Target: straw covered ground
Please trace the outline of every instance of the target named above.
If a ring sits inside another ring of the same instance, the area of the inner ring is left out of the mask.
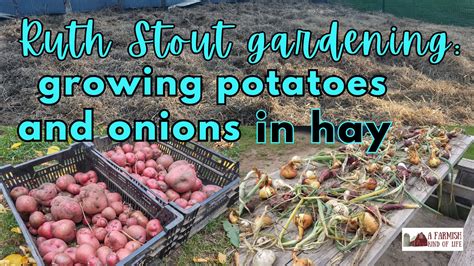
[[[472,110],[474,94],[473,86],[474,68],[474,29],[470,28],[429,24],[414,20],[394,17],[388,14],[361,12],[339,6],[314,4],[303,1],[256,1],[236,4],[201,5],[190,8],[166,10],[155,9],[126,11],[108,10],[94,13],[39,17],[49,29],[58,30],[72,18],[83,22],[89,17],[96,18],[96,29],[115,42],[111,54],[104,61],[93,56],[59,62],[52,56],[43,56],[39,58],[22,58],[18,41],[20,31],[20,20],[0,21],[0,124],[12,124],[25,118],[59,118],[74,119],[82,116],[82,107],[94,107],[96,122],[106,123],[118,118],[132,119],[157,119],[158,110],[165,108],[171,110],[171,120],[184,119],[196,120],[213,118],[218,120],[239,119],[246,123],[253,123],[256,109],[267,108],[272,119],[288,120],[298,125],[309,124],[309,108],[321,106],[318,99],[311,97],[289,98],[285,97],[273,98],[268,96],[249,98],[241,94],[229,100],[228,105],[215,107],[215,76],[225,74],[231,74],[241,78],[249,74],[265,75],[267,69],[277,69],[281,75],[305,75],[308,68],[316,68],[323,77],[333,74],[346,78],[358,74],[370,77],[379,74],[387,76],[388,94],[381,98],[370,97],[356,98],[345,96],[325,100],[325,115],[348,119],[371,119],[374,113],[378,114],[377,119],[392,119],[408,124],[472,124],[474,119]],[[353,27],[359,30],[377,30],[387,34],[393,24],[400,29],[420,30],[426,37],[437,31],[446,31],[454,43],[460,43],[462,47],[462,56],[454,56],[450,50],[444,61],[436,66],[430,65],[427,58],[409,57],[379,57],[345,56],[340,63],[333,63],[327,55],[321,54],[314,60],[310,61],[298,57],[284,60],[277,56],[267,55],[259,64],[252,66],[246,62],[246,39],[252,32],[261,31],[272,33],[279,31],[293,32],[299,28],[310,30],[316,35],[327,32],[330,22],[335,19],[339,20],[343,31]],[[77,92],[74,97],[62,98],[60,103],[52,107],[44,107],[37,101],[36,84],[41,75],[125,75],[129,76],[142,74],[141,70],[144,65],[152,65],[155,75],[174,75],[178,77],[188,74],[201,74],[204,79],[204,96],[201,104],[183,109],[176,98],[143,98],[138,95],[132,98],[117,98],[106,94],[96,98],[87,97]],[[127,54],[127,46],[132,40],[134,23],[140,19],[155,20],[160,19],[176,25],[174,32],[189,37],[189,30],[209,31],[209,27],[218,19],[237,24],[239,29],[226,32],[227,38],[234,41],[233,54],[226,60],[215,60],[208,62],[188,51],[178,57],[169,57],[164,60],[157,60],[152,53],[141,59],[132,59]]]

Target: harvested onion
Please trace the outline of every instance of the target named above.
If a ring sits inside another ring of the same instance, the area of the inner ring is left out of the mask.
[[[298,174],[295,164],[293,161],[290,161],[289,163],[285,165],[280,168],[280,176],[287,179],[291,179],[295,178]]]
[[[272,250],[262,249],[264,250],[259,250],[255,255],[252,261],[252,265],[257,266],[266,266],[273,265],[273,264],[276,260],[276,256],[274,252]]]
[[[364,214],[360,216],[361,221],[358,223],[362,225],[362,228],[365,234],[372,235],[377,231],[379,227],[379,223],[373,215],[368,212],[364,212]]]
[[[276,194],[276,190],[273,187],[269,186],[263,186],[259,191],[259,196],[261,200],[264,200],[269,198]]]
[[[430,157],[428,161],[428,166],[432,168],[436,168],[441,164],[441,160],[437,157],[435,149],[432,149]]]
[[[294,218],[294,222],[298,229],[298,236],[297,240],[299,241],[303,238],[304,232],[306,229],[310,227],[313,223],[313,219],[311,215],[306,213],[299,213],[301,214],[297,214]]]

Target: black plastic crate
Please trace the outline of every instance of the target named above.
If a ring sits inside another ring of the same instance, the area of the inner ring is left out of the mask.
[[[203,202],[199,203],[188,209],[184,209],[173,202],[168,204],[184,215],[184,221],[179,233],[178,239],[180,244],[205,227],[211,220],[216,218],[226,211],[228,208],[238,201],[238,189],[240,181],[239,174],[239,163],[225,157],[205,147],[193,142],[179,142],[175,140],[164,142],[156,142],[163,153],[171,155],[176,160],[185,160],[195,165],[195,168],[198,176],[202,181],[204,186],[211,184],[220,186],[223,188],[214,194]],[[113,149],[115,146],[124,143],[114,143],[109,137],[97,137],[94,141],[94,147],[101,156],[103,152]],[[108,160],[115,165],[116,169],[130,178],[133,182],[147,190],[151,194],[155,195],[158,201],[165,203],[162,199],[149,190],[149,188],[133,178],[130,174],[120,167],[104,156]],[[128,143],[133,144],[133,142]]]
[[[105,160],[95,152],[91,150],[90,146],[82,143],[77,143],[72,145],[67,149],[54,154],[39,158],[14,166],[8,165],[0,168],[0,177],[2,193],[7,201],[20,227],[33,256],[39,265],[44,265],[34,241],[25,224],[16,210],[15,205],[8,193],[16,186],[24,186],[30,189],[35,188],[46,182],[54,182],[62,175],[93,170],[97,173],[99,181],[106,183],[110,191],[117,192],[122,196],[124,202],[130,205],[133,209],[142,211],[149,218],[158,218],[162,223],[164,231],[148,241],[141,247],[117,265],[139,265],[147,263],[151,259],[157,262],[176,246],[178,240],[176,236],[183,221],[183,216],[171,207],[164,205],[151,196],[141,187],[133,183],[113,166],[109,161]]]

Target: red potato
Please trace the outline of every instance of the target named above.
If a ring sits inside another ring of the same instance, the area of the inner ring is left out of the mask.
[[[116,153],[111,156],[111,160],[119,166],[121,167],[125,167],[127,164],[127,159],[125,154],[121,153]]]
[[[169,201],[174,201],[181,196],[175,191],[171,189],[169,189],[164,193],[166,193],[166,197],[167,196]]]
[[[206,200],[207,198],[207,194],[203,192],[199,191],[196,191],[192,193],[190,199],[192,200],[196,200],[198,202],[202,202]]]
[[[158,177],[158,172],[154,169],[156,168],[148,167],[146,168],[145,168],[142,174],[144,176],[155,179]]]
[[[164,230],[163,229],[163,228],[160,221],[157,219],[152,219],[147,223],[146,228],[147,235],[147,239],[150,239],[157,235]]]
[[[76,181],[72,175],[66,175],[59,177],[56,181],[56,186],[62,191],[66,191],[68,186],[71,184],[76,184]]]
[[[100,258],[94,257],[90,257],[87,262],[87,266],[104,266],[104,264],[98,259]]]
[[[58,189],[55,184],[51,183],[44,183],[39,187],[30,191],[29,195],[36,199],[41,205],[47,206],[49,207],[53,198],[57,196]]]
[[[132,253],[130,250],[123,248],[119,250],[116,253],[117,257],[118,255],[119,261],[124,259]]]
[[[146,167],[145,162],[141,161],[137,161],[134,166],[133,169],[135,173],[141,175]]]
[[[15,205],[16,209],[21,213],[32,213],[36,211],[38,207],[38,204],[34,197],[26,195],[22,195],[17,198]]]
[[[97,182],[97,185],[103,189],[105,189],[103,190],[107,189],[107,184],[104,182]]]
[[[111,156],[115,153],[112,149],[112,151],[109,151],[102,153],[105,157],[110,158],[111,158]]]
[[[129,216],[137,219],[138,226],[139,225],[143,227],[146,227],[146,225],[149,221],[144,214],[140,211],[135,211]]]
[[[106,219],[101,215],[103,214],[99,213],[94,215],[93,214],[91,221],[94,225],[95,224],[97,223],[99,219],[103,218]]]
[[[72,198],[65,196],[56,196],[51,202],[51,213],[55,220],[68,219],[72,220],[76,223],[78,223],[82,220],[83,216],[81,206],[78,201]]]
[[[65,266],[72,266],[74,265],[74,261],[72,259],[68,254],[64,253],[56,253],[52,261],[52,265]]]
[[[145,162],[146,160],[146,154],[142,151],[137,151],[135,154],[135,155],[137,159],[137,161],[140,161]]]
[[[157,160],[157,164],[161,165],[166,169],[174,162],[173,158],[170,155],[166,154],[162,154]]]
[[[169,200],[167,194],[166,195],[163,191],[157,190],[152,190],[153,193],[155,193],[155,195],[159,197],[165,201],[166,202],[170,201]]]
[[[159,183],[158,183],[159,181],[155,179],[148,179],[145,184],[148,187],[152,189],[160,189]]]
[[[174,201],[178,206],[180,206],[181,208],[185,208],[188,204],[188,201],[182,198],[179,198]]]
[[[145,147],[150,147],[150,144],[148,142],[144,141],[138,141],[140,142],[135,142],[134,145],[134,151],[138,151],[144,148]]]
[[[76,260],[76,254],[77,248],[75,247],[71,247],[67,248],[64,252],[66,254],[73,260],[74,263]]]
[[[38,230],[30,226],[29,228],[28,226],[28,231],[33,235],[37,235],[38,234]]]
[[[188,206],[186,207],[191,207],[198,203],[198,201],[194,199],[190,199],[188,202]]]
[[[47,239],[49,239],[53,238],[52,230],[52,226],[53,222],[51,221],[50,221],[43,223],[38,229],[38,235]]]
[[[88,183],[90,178],[86,173],[79,172],[74,175],[74,177],[75,179],[78,184],[84,185]]]
[[[105,246],[101,246],[96,252],[96,255],[103,264],[106,265],[107,263],[106,259],[107,257],[112,251],[109,247]]]
[[[209,198],[212,194],[213,194],[222,189],[220,186],[214,185],[205,185],[207,186],[203,186],[202,191],[202,192],[206,193]]]
[[[112,209],[114,210],[117,215],[120,215],[123,211],[123,206],[122,202],[113,202],[109,204]]]
[[[126,143],[124,144],[123,144],[121,148],[122,148],[122,149],[125,153],[129,153],[133,152],[133,145]]]
[[[127,238],[125,235],[118,231],[111,231],[106,237],[104,241],[104,244],[109,247],[114,251],[117,251],[125,246],[128,241],[127,242]]]
[[[82,187],[78,184],[69,184],[67,188],[66,187],[67,192],[68,192],[74,195],[78,195],[80,192],[80,188]]]
[[[44,223],[46,222],[46,218],[45,216],[42,212],[36,211],[32,213],[29,218],[29,222],[32,228],[37,229]]]
[[[145,155],[145,159],[148,160],[152,159],[153,157],[153,150],[149,147],[145,147],[141,150]]]
[[[125,152],[122,148],[121,146],[116,146],[114,150],[117,154],[118,153],[124,154]]]
[[[184,193],[191,190],[195,184],[197,178],[195,170],[192,165],[182,165],[174,168],[170,171],[168,173],[165,177],[165,182],[175,191],[179,193]]]
[[[158,165],[155,160],[151,159],[150,159],[146,161],[145,164],[145,165],[148,169],[149,167],[154,169],[157,170],[158,170]]]
[[[122,225],[126,225],[128,218],[129,218],[127,214],[123,213],[119,215],[118,219],[121,223]]]
[[[186,200],[186,201],[190,200],[190,198],[192,193],[193,192],[189,191],[188,192],[180,194],[180,197]]]
[[[186,165],[190,164],[185,160],[180,160],[173,162],[168,168],[167,167],[168,171],[170,171],[174,168],[178,167],[179,166]]]
[[[133,252],[141,247],[142,243],[141,243],[137,241],[130,241],[125,245],[125,249],[127,249],[131,251],[132,252]]]
[[[95,237],[99,242],[103,242],[105,238],[108,233],[106,229],[102,227],[96,227],[92,229]]]
[[[89,178],[89,182],[96,183],[97,183],[98,179],[97,173],[93,170],[88,170],[90,171],[86,172],[86,174]]]
[[[126,153],[125,156],[127,165],[132,165],[132,166],[136,163],[137,159],[134,153],[128,152],[130,153]]]
[[[99,213],[106,208],[108,204],[106,195],[102,189],[96,184],[90,184],[82,188],[80,193],[79,197],[81,201],[83,210],[87,215],[93,215]]]
[[[43,261],[44,261],[46,265],[52,265],[52,262],[54,258],[59,252],[55,251],[52,251],[43,256]]]
[[[66,242],[66,243],[70,242],[74,240],[76,236],[76,230],[75,223],[70,220],[65,219],[52,223],[52,224],[51,228],[53,237],[56,238],[60,239]]]
[[[25,187],[21,186],[17,187],[16,187],[11,190],[10,195],[15,202],[20,196],[27,195],[29,194],[29,190]]]
[[[113,202],[122,202],[122,197],[119,193],[113,192],[111,192],[106,194],[108,204],[111,204]]]
[[[134,239],[142,243],[145,243],[146,241],[147,233],[144,227],[143,227],[139,225],[131,225],[124,229],[125,233],[126,233]]]
[[[79,229],[76,234],[76,240],[77,244],[81,245],[86,244],[90,245],[96,249],[100,247],[100,244],[98,239],[96,238],[94,233],[88,228],[84,227],[84,228]]]
[[[110,221],[106,227],[107,232],[118,231],[122,230],[122,223],[118,220],[114,220]]]
[[[110,221],[110,220],[114,220],[117,216],[116,212],[115,211],[112,207],[106,207],[106,208],[102,210],[101,215],[105,218]]]
[[[168,190],[169,188],[169,186],[163,181],[157,181],[158,189],[164,192]]]
[[[138,225],[138,222],[136,218],[135,217],[131,217],[127,219],[126,224],[127,226]]]
[[[94,224],[95,226],[105,228],[108,224],[108,222],[106,218],[102,217],[101,217],[99,218],[98,218]]]
[[[133,169],[129,166],[125,166],[123,169],[128,173],[132,174],[133,173]]]
[[[115,266],[120,260],[120,259],[116,253],[114,252],[112,252],[108,254],[106,258],[106,265],[109,266]]]
[[[89,244],[82,244],[78,246],[76,252],[76,261],[79,263],[87,265],[90,258],[94,258],[97,248],[95,248]]]
[[[193,193],[194,191],[198,191],[202,189],[203,184],[201,179],[197,178],[196,179],[196,180],[192,188]]]
[[[45,237],[42,237],[40,236],[36,238],[36,243],[38,246],[43,242],[47,240]]]
[[[60,253],[58,252],[63,252],[67,249],[67,245],[63,240],[52,238],[54,239],[49,239],[42,242],[38,245],[38,249],[41,256],[44,256],[49,253],[54,251],[55,252]]]
[[[59,192],[57,196],[63,196],[67,197],[72,198],[75,196],[70,193],[66,191],[62,191],[60,192]]]

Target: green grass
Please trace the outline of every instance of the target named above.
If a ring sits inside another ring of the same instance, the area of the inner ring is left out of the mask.
[[[174,253],[164,261],[166,265],[175,265],[182,266],[191,265],[194,257],[203,258],[209,257],[212,258],[216,258],[218,253],[226,254],[235,248],[230,244],[223,227],[223,222],[227,219],[225,215],[222,216],[212,221],[202,230],[187,241],[183,245],[178,251]],[[226,258],[228,262],[232,262],[232,257],[230,256]]]
[[[466,126],[460,125],[458,126],[449,126],[446,128],[450,129],[457,128],[455,127],[461,128],[463,129],[465,134],[468,135],[474,136],[474,126],[470,125],[471,126]],[[470,146],[466,152],[465,153],[463,157],[464,158],[470,159],[474,160],[474,145],[470,145]]]
[[[19,248],[20,245],[24,245],[24,237],[20,234],[14,233],[10,231],[13,228],[18,226],[14,217],[10,211],[6,213],[1,213],[0,216],[0,258],[3,258],[8,255],[13,253],[17,253],[21,254],[21,250]],[[2,202],[5,206],[7,204]]]

